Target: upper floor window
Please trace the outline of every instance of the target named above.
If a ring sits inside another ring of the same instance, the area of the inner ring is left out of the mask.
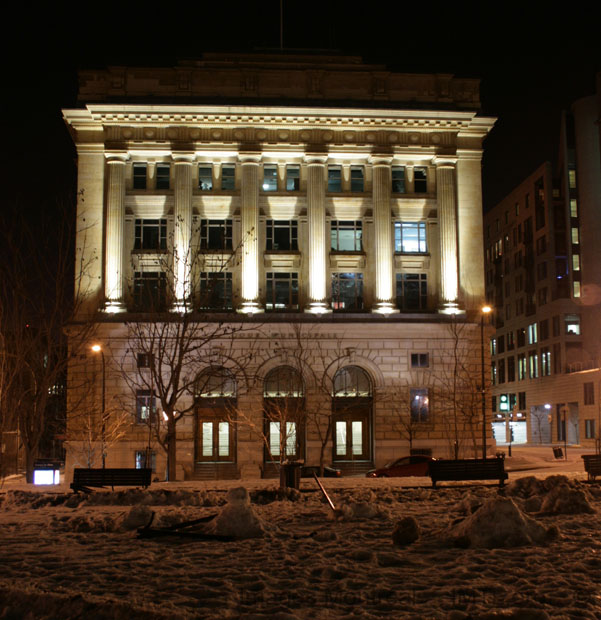
[[[221,172],[221,190],[226,191],[231,191],[235,190],[235,165],[222,165]]]
[[[195,394],[197,398],[232,398],[236,397],[236,383],[232,374],[226,369],[222,367],[215,367],[207,369],[201,373],[196,380],[194,388]]]
[[[202,191],[213,191],[213,170],[211,165],[200,165],[199,168],[199,189]]]
[[[135,219],[135,229],[134,250],[167,250],[167,219]]]
[[[342,181],[341,168],[338,166],[328,166],[328,187],[326,191],[336,193],[342,191]]]
[[[170,188],[170,164],[156,164],[156,189],[165,190]]]
[[[335,251],[349,252],[350,251],[362,251],[362,221],[348,221],[332,220],[331,225],[331,249]]]
[[[533,344],[537,342],[538,340],[537,327],[537,323],[533,323],[533,324],[528,325],[527,331],[528,339],[528,344]]]
[[[395,222],[395,251],[406,253],[423,253],[427,252],[426,230],[426,226],[424,222]]]
[[[334,272],[332,275],[332,305],[334,310],[359,310],[363,308],[363,275],[360,273],[346,273]]]
[[[266,301],[265,306],[266,310],[298,310],[298,293],[299,289],[298,282],[298,273],[288,273],[266,272]]]
[[[166,310],[167,304],[167,278],[165,273],[161,272],[134,272],[134,282],[133,293],[135,310],[143,312],[153,312]]]
[[[580,315],[574,314],[566,314],[565,317],[565,333],[572,335],[580,335]]]
[[[200,289],[200,309],[226,310],[232,308],[232,276],[231,272],[219,271],[221,272],[201,272],[199,281]]]
[[[142,352],[137,354],[136,358],[137,360],[137,368],[151,368],[153,361],[153,353],[146,353]]]
[[[347,366],[338,370],[334,378],[334,397],[368,397],[372,396],[372,388],[370,379],[366,372],[357,366]]]
[[[154,420],[156,416],[156,400],[155,396],[151,396],[150,390],[137,390],[136,395],[136,421],[139,423],[149,423],[152,414],[152,419]]]
[[[364,170],[362,166],[351,166],[351,192],[364,192]]]
[[[273,165],[265,164],[263,168],[263,182],[262,187],[263,191],[268,192],[273,192],[277,191],[278,187],[277,165]]]
[[[296,165],[292,165],[286,167],[286,191],[300,191],[300,167]]]
[[[392,193],[406,193],[405,178],[405,167],[394,166],[392,169]]]
[[[414,193],[427,193],[427,168],[423,167],[414,167]]]
[[[200,226],[200,250],[233,250],[232,229],[232,220],[212,220],[202,219]]]
[[[410,404],[411,420],[414,422],[424,422],[428,421],[429,415],[429,397],[427,388],[410,388]]]
[[[397,274],[396,283],[396,288],[397,306],[402,310],[427,310],[427,274],[423,273],[412,274],[408,273]]]
[[[583,384],[584,392],[584,405],[594,405],[594,382],[586,382]]]
[[[575,189],[576,187],[576,170],[572,168],[568,170],[568,180],[569,188],[571,189]]]
[[[412,353],[410,358],[411,362],[411,368],[425,368],[429,367],[429,353]]]
[[[298,251],[298,222],[291,220],[266,220],[266,249],[269,251]]]
[[[147,185],[147,163],[135,163],[133,166],[133,189],[146,189]]]

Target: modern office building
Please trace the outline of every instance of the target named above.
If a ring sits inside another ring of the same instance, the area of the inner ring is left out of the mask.
[[[495,435],[498,442],[510,441],[510,427],[516,442],[542,443],[559,442],[595,446],[600,431],[599,374],[601,302],[601,219],[601,161],[599,147],[599,101],[593,96],[578,100],[562,117],[559,160],[556,174],[549,163],[544,164],[485,216],[486,295],[495,307],[493,319],[496,332],[490,343]]]
[[[155,432],[173,417],[182,417],[171,428],[177,444],[177,476],[267,476],[284,455],[316,465],[320,456],[347,471],[360,471],[409,453],[481,454],[480,309],[484,299],[481,182],[482,143],[495,120],[479,115],[479,81],[444,75],[395,74],[354,57],[265,55],[211,55],[170,68],[117,67],[80,73],[80,108],[63,111],[77,148],[79,181],[77,279],[81,322],[93,321],[101,355],[89,350],[71,370],[68,468],[87,463],[102,442],[108,466],[135,466],[151,453],[160,473],[167,459]],[[167,404],[165,386],[176,373],[184,388]],[[181,330],[193,336],[181,352]],[[90,429],[102,408],[102,425]],[[185,358],[174,373],[176,352]]]

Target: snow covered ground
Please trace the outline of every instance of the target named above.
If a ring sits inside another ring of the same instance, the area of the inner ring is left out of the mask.
[[[303,480],[301,492],[279,493],[273,480],[154,484],[147,490],[99,491],[87,497],[74,495],[64,486],[41,490],[11,479],[0,490],[0,619],[147,618],[282,618],[466,618],[601,618],[601,485],[585,483],[579,451],[573,450],[567,461],[556,462],[548,448],[518,450],[507,464],[511,480],[503,496],[495,486],[450,484],[432,491],[429,479],[379,480],[356,478],[322,480],[339,510],[334,515],[311,479]],[[137,528],[147,523],[153,510],[156,527],[216,514],[202,531],[241,536],[232,542],[172,537],[138,539]],[[247,488],[251,502],[243,491],[231,493],[233,487]]]

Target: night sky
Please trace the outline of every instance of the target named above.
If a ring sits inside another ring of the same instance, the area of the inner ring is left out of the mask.
[[[458,76],[481,78],[482,113],[500,118],[486,143],[483,172],[485,206],[492,206],[546,159],[554,160],[559,131],[559,113],[576,98],[594,93],[595,75],[601,68],[601,48],[598,18],[575,5],[564,5],[560,16],[533,10],[489,3],[474,5],[447,3],[441,8],[434,3],[366,2],[362,11],[353,2],[284,0],[284,48],[299,50],[333,50],[362,56],[366,62],[384,64],[395,71],[452,73]],[[76,106],[77,69],[114,65],[174,65],[178,59],[198,57],[205,51],[279,50],[280,41],[280,0],[258,2],[178,3],[83,3],[46,14],[24,5],[22,19],[13,22],[19,45],[3,60],[9,78],[2,103],[6,139],[1,158],[5,207],[13,205],[30,210],[51,209],[55,202],[73,200],[76,155],[61,117],[60,108]]]

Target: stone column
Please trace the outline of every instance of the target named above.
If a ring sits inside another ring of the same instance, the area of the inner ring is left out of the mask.
[[[375,241],[375,298],[372,312],[386,314],[394,312],[395,308],[393,300],[393,258],[391,209],[390,205],[391,189],[391,157],[374,157],[372,161],[373,181],[373,206]]]
[[[326,240],[325,198],[325,167],[328,156],[320,155],[308,155],[306,159],[307,165],[307,208],[309,253],[308,258],[309,262],[308,299],[305,312],[316,313],[324,313],[332,311],[327,304],[328,288],[328,270],[327,266],[328,246]]]
[[[174,303],[171,311],[178,312],[185,312],[191,310],[191,270],[193,258],[191,254],[192,216],[192,166],[195,157],[191,154],[183,154],[179,153],[173,155],[175,170],[174,179],[175,183],[174,192],[174,246],[173,269]]]
[[[250,314],[263,312],[259,297],[260,254],[259,249],[259,169],[261,158],[260,154],[247,153],[239,156],[242,170],[241,195],[241,241],[242,245],[241,250],[241,290],[242,302],[237,312]]]
[[[105,271],[104,275],[105,291],[105,312],[110,313],[122,312],[126,310],[123,294],[124,248],[124,234],[125,170],[127,154],[107,154],[108,174],[108,183],[106,215]]]
[[[440,234],[440,250],[441,262],[440,285],[440,312],[451,314],[459,312],[458,295],[458,272],[457,223],[456,176],[455,161],[439,160],[436,164],[436,185]]]

